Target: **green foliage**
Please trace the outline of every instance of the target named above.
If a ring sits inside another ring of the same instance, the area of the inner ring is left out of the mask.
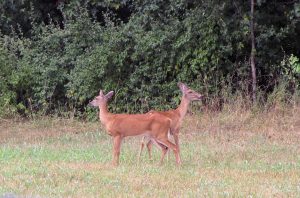
[[[0,77],[0,116],[4,114],[7,111],[13,114],[16,110],[16,106],[15,102],[16,98],[16,94],[12,89],[11,91],[12,83],[12,76],[14,69],[14,59],[13,55],[9,53],[9,52],[4,46],[4,40],[0,40],[0,72],[1,70]]]
[[[224,91],[230,84],[230,92],[238,93],[244,90],[248,93],[250,67],[248,61],[250,52],[249,31],[249,2],[224,0],[220,5],[218,1],[188,1],[184,0],[168,1],[109,1],[56,1],[62,4],[30,1],[13,2],[6,0],[0,3],[2,13],[0,19],[0,58],[1,62],[0,109],[2,116],[17,113],[27,116],[33,113],[50,114],[66,114],[63,112],[73,112],[69,115],[93,117],[96,112],[85,106],[102,88],[105,92],[115,90],[115,96],[110,106],[114,112],[143,112],[153,109],[168,109],[176,106],[180,99],[180,92],[176,84],[180,80],[206,95],[217,98],[224,96]],[[297,3],[277,5],[275,1],[260,1],[256,7],[256,31],[258,84],[267,95],[275,89],[281,79],[288,80],[288,90],[294,92],[299,89],[299,16]],[[24,18],[19,20],[22,14]]]

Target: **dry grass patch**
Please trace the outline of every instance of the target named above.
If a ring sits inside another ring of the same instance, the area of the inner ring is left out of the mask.
[[[44,140],[48,138],[61,136],[66,134],[73,133],[77,134],[86,131],[95,131],[100,126],[98,122],[90,123],[92,122],[83,122],[75,120],[45,117],[37,120],[3,120],[3,118],[0,122],[0,143],[15,142],[15,143],[26,142],[39,142]]]
[[[300,106],[288,107],[279,106],[265,111],[257,111],[257,112],[237,107],[232,106],[225,107],[223,112],[214,112],[208,111],[201,113],[197,116],[188,116],[184,123],[183,132],[184,133],[192,135],[200,132],[204,132],[216,138],[220,138],[223,142],[228,141],[237,140],[242,141],[246,138],[251,138],[252,136],[261,135],[272,140],[289,142],[292,143],[299,143],[300,133]]]

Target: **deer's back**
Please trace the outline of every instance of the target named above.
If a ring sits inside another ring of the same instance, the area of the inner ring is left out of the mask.
[[[146,134],[151,136],[153,135],[157,135],[157,133],[166,132],[167,134],[169,127],[170,129],[170,119],[164,116],[159,115],[139,114],[113,114],[109,120],[106,124],[106,128],[109,133],[113,135],[116,134],[121,134],[124,136],[132,136]]]

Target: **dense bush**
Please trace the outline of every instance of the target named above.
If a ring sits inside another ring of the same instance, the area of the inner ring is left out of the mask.
[[[50,114],[59,114],[69,112],[76,115],[92,111],[86,105],[98,92],[100,88],[106,91],[114,90],[116,94],[110,106],[114,112],[144,112],[152,108],[159,109],[167,109],[179,104],[179,91],[176,85],[178,81],[182,81],[206,95],[223,96],[225,87],[233,94],[242,90],[248,92],[250,81],[250,67],[248,62],[250,53],[249,22],[249,3],[242,1],[190,1],[186,0],[166,1],[162,0],[126,1],[105,1],[101,3],[94,1],[61,1],[49,2],[49,6],[38,1],[25,1],[10,5],[7,0],[0,4],[3,13],[0,18],[1,31],[0,44],[0,109],[2,116],[17,113],[27,116],[33,113]],[[258,1],[256,14],[257,70],[260,89],[267,96],[283,79],[289,92],[294,92],[299,89],[300,61],[300,40],[299,3],[282,3],[276,7],[277,1]],[[3,9],[14,5],[14,12],[25,14],[24,19],[17,23],[19,18],[9,9]]]

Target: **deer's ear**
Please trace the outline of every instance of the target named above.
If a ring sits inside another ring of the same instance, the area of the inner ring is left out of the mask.
[[[188,89],[187,85],[183,84],[185,83],[179,82],[177,83],[179,84],[177,84],[180,89],[183,93]]]
[[[111,91],[105,95],[106,100],[107,99],[109,99],[114,95],[114,91]]]
[[[100,97],[101,96],[103,95],[103,91],[101,89],[99,92]]]

